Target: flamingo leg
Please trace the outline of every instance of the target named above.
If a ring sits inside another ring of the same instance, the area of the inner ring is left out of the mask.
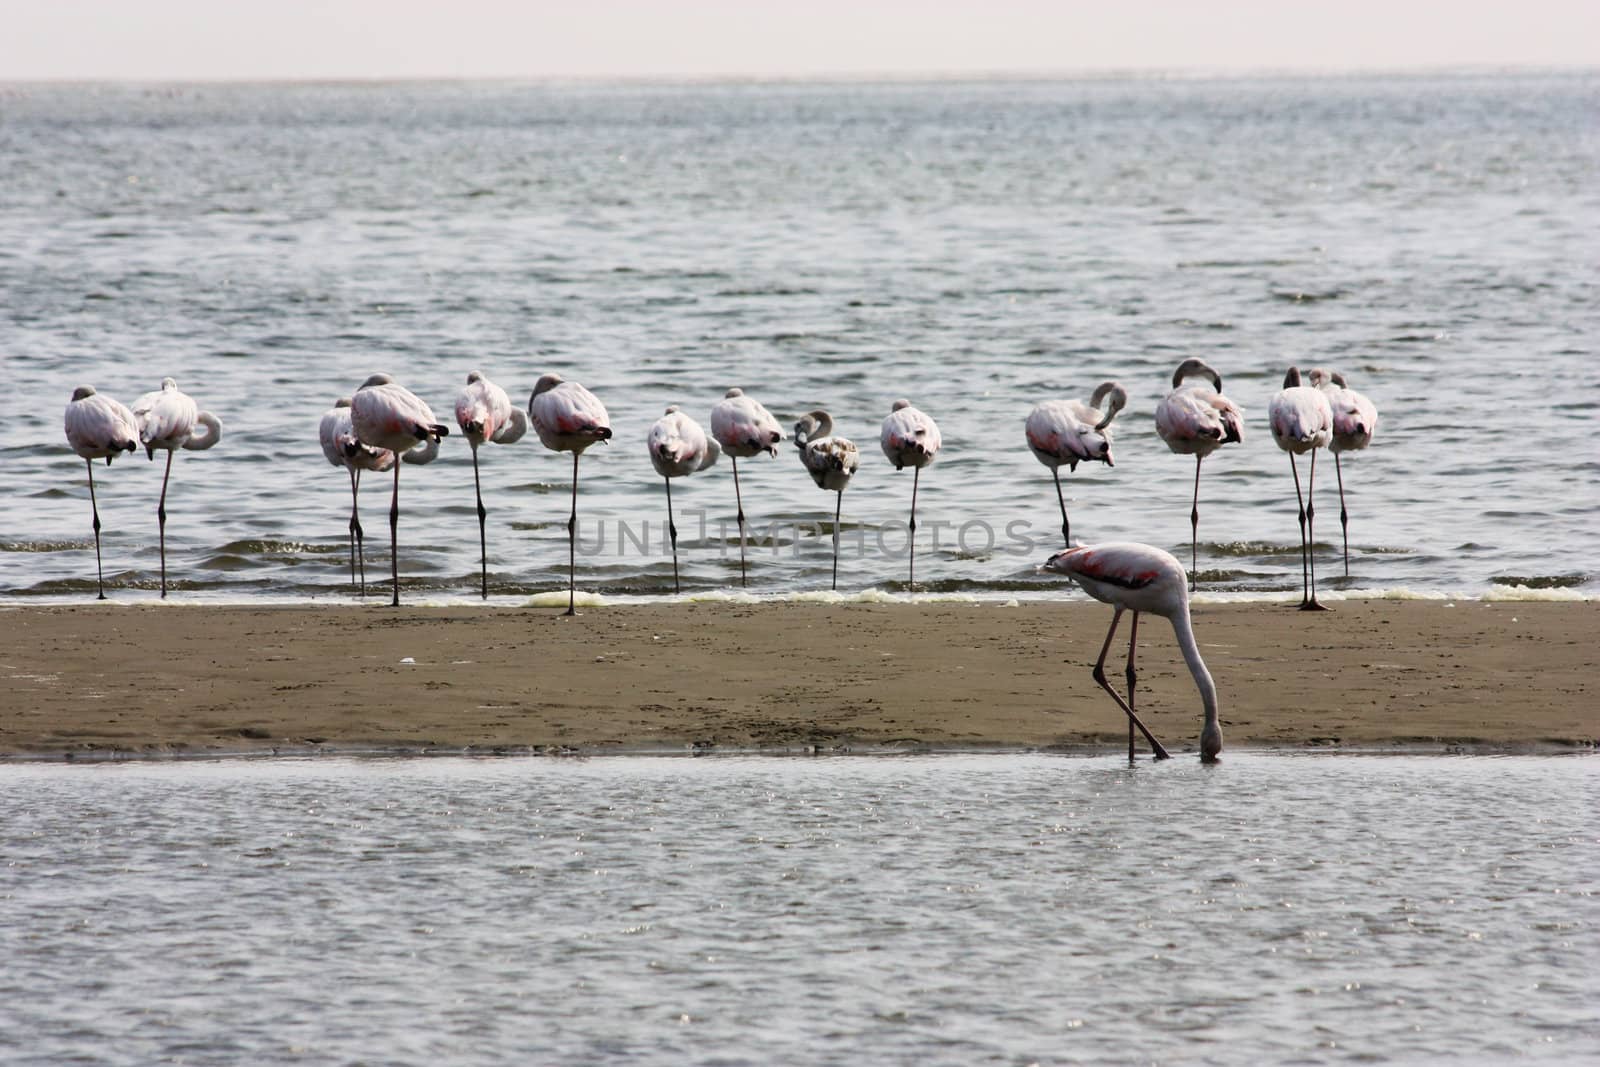
[[[352,519],[356,548],[356,557],[359,562],[360,572],[359,596],[365,597],[364,544],[364,529],[359,519],[358,502],[359,483],[361,471],[357,468],[354,472],[353,490]]]
[[[1341,507],[1340,516],[1343,533],[1344,577],[1349,578],[1348,559],[1348,516],[1346,508],[1342,479],[1342,470],[1339,454],[1334,452]]]
[[[1063,521],[1062,528],[1065,547],[1071,548],[1070,531],[1070,524],[1059,477],[1058,469],[1052,469]]]
[[[100,534],[102,526],[98,513],[93,477],[93,464],[91,460],[85,459],[88,472],[88,478],[93,518],[92,526],[95,536],[95,541],[97,564],[98,599],[103,600],[107,599],[104,592],[103,575],[103,567],[101,559],[101,541]]]
[[[1191,528],[1192,532],[1191,549],[1190,589],[1191,593],[1197,589],[1197,537],[1198,515],[1198,494],[1200,479],[1202,456],[1196,455],[1196,464],[1193,499],[1191,513]]]
[[[740,491],[737,469],[737,457],[730,454],[729,458],[733,468],[733,473],[736,495],[737,521],[739,532],[741,576],[741,586],[747,586],[746,561],[746,543],[745,524],[746,518],[742,508],[742,497]]]
[[[357,470],[352,467],[347,467],[352,491],[352,510],[348,525],[350,578],[352,586],[357,585],[356,532],[358,525],[358,520],[356,507],[357,491]]]
[[[580,453],[574,450],[574,468],[572,486],[571,512],[568,525],[569,541],[569,606],[564,615],[575,616],[575,565],[576,509],[578,486],[578,464]]]
[[[833,529],[833,562],[832,589],[837,590],[837,576],[840,535],[840,515],[842,507],[842,489],[836,492],[836,506],[835,521]]]
[[[400,606],[399,595],[397,535],[399,510],[398,502],[399,482],[402,456],[396,455],[394,466],[394,482],[389,519],[391,534],[392,607]]]
[[[1308,475],[1306,499],[1306,555],[1309,572],[1310,592],[1310,601],[1302,606],[1302,610],[1324,611],[1329,609],[1318,601],[1316,595],[1314,553],[1314,486],[1315,464],[1317,450],[1313,449],[1311,453],[1310,471]]]
[[[679,578],[677,551],[677,532],[673,516],[670,484],[672,479],[665,477],[668,518],[668,529],[671,542],[672,550],[675,593],[681,593],[681,586]]]
[[[1124,608],[1116,606],[1114,612],[1113,618],[1100,654],[1092,673],[1094,679],[1112,698],[1127,715],[1132,725],[1137,727],[1151,745],[1155,759],[1160,760],[1169,759],[1170,755],[1139,718],[1133,710],[1109,684],[1104,671],[1105,660]]]
[[[481,594],[483,599],[487,600],[486,541],[486,510],[482,501],[478,461],[478,450],[475,445],[472,450],[475,490],[477,501],[477,514],[480,527],[480,556]]]
[[[1298,518],[1300,529],[1302,565],[1302,601],[1299,607],[1303,610],[1308,609],[1309,600],[1307,592],[1309,585],[1307,567],[1306,536],[1306,526],[1307,516],[1299,482],[1294,453],[1290,451],[1291,468],[1294,478],[1299,509]]]
[[[158,504],[158,517],[160,550],[161,598],[167,598],[167,589],[165,563],[165,543],[164,532],[166,519],[165,500],[174,451],[168,448],[168,457],[165,468],[161,493]]]
[[[1130,640],[1125,675],[1128,686],[1128,705],[1130,709],[1136,708],[1136,680],[1135,657],[1139,611],[1132,612]],[[1133,722],[1129,722],[1129,758],[1132,763],[1135,756],[1135,739]]]
[[[918,480],[920,476],[920,468],[915,466],[908,533],[908,551],[909,557],[908,580],[908,592],[914,592],[915,585],[914,578],[914,563],[916,522],[915,517],[918,486]]]

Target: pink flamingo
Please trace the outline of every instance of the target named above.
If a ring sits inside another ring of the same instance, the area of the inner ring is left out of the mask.
[[[1312,387],[1321,389],[1327,396],[1333,416],[1331,451],[1335,458],[1341,505],[1340,515],[1343,534],[1344,572],[1348,579],[1348,514],[1346,510],[1339,453],[1348,450],[1363,450],[1370,444],[1378,425],[1378,414],[1375,404],[1364,395],[1348,387],[1343,374],[1315,367],[1308,374]]]
[[[542,444],[553,451],[571,451],[573,456],[572,502],[568,525],[569,543],[569,606],[564,615],[575,616],[575,548],[579,458],[582,452],[594,443],[608,441],[612,436],[608,414],[599,400],[581,384],[565,381],[559,374],[551,373],[542,376],[537,382],[528,404],[528,413]]]
[[[1222,395],[1221,376],[1201,359],[1191,358],[1183,361],[1173,374],[1173,390],[1158,403],[1155,414],[1157,431],[1173,453],[1186,455],[1191,453],[1196,459],[1194,487],[1191,514],[1191,591],[1195,588],[1197,564],[1198,495],[1201,461],[1222,444],[1242,441],[1244,412],[1232,401]]]
[[[856,445],[848,439],[833,436],[833,423],[829,414],[822,410],[814,410],[801,418],[795,425],[794,436],[803,464],[819,488],[836,492],[836,510],[833,531],[833,575],[831,588],[837,589],[837,571],[840,536],[840,516],[842,505],[842,493],[859,467],[859,453]]]
[[[714,406],[711,413],[711,434],[731,460],[736,495],[737,519],[740,538],[741,586],[747,586],[745,526],[746,518],[743,509],[738,476],[737,459],[751,457],[763,452],[776,457],[777,447],[784,437],[778,422],[764,406],[736,387],[728,389],[724,399]]]
[[[482,597],[487,600],[486,511],[482,499],[478,462],[478,449],[485,441],[508,445],[520,439],[527,432],[528,422],[523,411],[513,406],[505,390],[475,370],[467,375],[467,383],[454,402],[456,419],[472,449],[478,521],[480,525],[480,568]]]
[[[1326,395],[1320,390],[1302,384],[1299,370],[1291,365],[1286,374],[1283,389],[1271,398],[1268,412],[1271,431],[1278,446],[1289,453],[1299,506],[1303,577],[1303,597],[1300,610],[1329,610],[1316,599],[1314,568],[1314,477],[1316,450],[1329,445],[1332,435],[1332,411]],[[1311,464],[1305,496],[1301,497],[1295,455],[1311,452]]]
[[[1216,687],[1199,651],[1191,623],[1185,572],[1176,558],[1166,551],[1145,544],[1127,542],[1075,547],[1051,556],[1043,567],[1071,578],[1095,599],[1112,605],[1115,611],[1092,676],[1129,717],[1129,760],[1134,760],[1134,727],[1144,734],[1159,761],[1170,756],[1138,717],[1134,708],[1136,679],[1135,662],[1138,617],[1142,611],[1165,616],[1172,625],[1183,656],[1201,696],[1205,714],[1199,749],[1203,763],[1214,763],[1223,746]],[[1129,609],[1133,614],[1126,671],[1129,695],[1126,701],[1108,684],[1103,666],[1122,614]]]
[[[1048,400],[1037,405],[1026,419],[1025,428],[1029,448],[1038,460],[1052,470],[1063,520],[1063,537],[1067,546],[1071,546],[1070,525],[1059,478],[1059,466],[1066,464],[1072,472],[1081,461],[1099,461],[1113,467],[1111,423],[1127,402],[1127,393],[1117,382],[1107,381],[1096,388],[1088,405],[1078,400]],[[1099,410],[1101,402],[1109,398],[1105,413]]]
[[[341,398],[322,416],[319,427],[319,437],[323,453],[331,465],[348,470],[352,494],[352,508],[349,526],[351,579],[352,585],[357,584],[357,564],[360,560],[359,594],[365,596],[364,575],[364,531],[359,519],[358,500],[360,474],[364,470],[379,472],[387,471],[396,461],[396,454],[390,450],[374,448],[361,443],[355,433],[350,416],[351,398]],[[416,457],[420,449],[404,453],[409,457]]]
[[[179,390],[174,378],[163,378],[159,391],[143,394],[130,408],[140,425],[140,437],[147,451],[147,458],[153,461],[153,453],[158,448],[167,450],[167,458],[157,513],[160,539],[161,579],[161,597],[166,598],[165,537],[166,510],[164,506],[174,453],[179,448],[198,451],[211,448],[220,440],[222,429],[221,421],[209,412],[201,411],[193,399]]]
[[[908,534],[908,587],[914,589],[914,551],[916,524],[915,518],[918,483],[921,469],[933,461],[942,444],[940,432],[934,420],[916,408],[905,398],[893,402],[891,413],[883,422],[880,434],[880,447],[898,471],[909,465],[914,471]]]
[[[668,527],[672,547],[675,593],[681,593],[677,555],[677,532],[673,517],[671,497],[671,480],[676,477],[684,477],[713,465],[721,454],[718,444],[707,436],[700,425],[674,405],[667,407],[664,416],[654,423],[647,435],[647,445],[652,466],[663,477],[666,488]]]
[[[449,434],[448,426],[438,422],[428,405],[410,391],[398,385],[387,374],[376,374],[369,377],[351,398],[351,422],[360,443],[376,449],[386,449],[397,454],[408,453],[418,445],[424,445],[423,456],[416,462],[425,462],[433,457],[441,438]],[[401,463],[393,463],[394,480],[389,517],[391,539],[392,606],[399,607],[398,550],[398,494]]]
[[[138,448],[140,438],[138,421],[127,407],[110,397],[100,394],[91,386],[81,386],[75,389],[64,413],[64,428],[70,446],[86,463],[91,499],[97,563],[98,599],[105,600],[101,554],[101,521],[99,517],[93,479],[92,460],[104,458],[108,466],[115,457],[123,451],[133,452]]]

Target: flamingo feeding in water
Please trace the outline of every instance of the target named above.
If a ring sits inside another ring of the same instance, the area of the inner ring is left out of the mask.
[[[1157,760],[1170,757],[1135,712],[1135,659],[1139,613],[1149,612],[1165,616],[1172,625],[1183,656],[1201,696],[1204,714],[1199,753],[1203,762],[1214,762],[1223,745],[1215,684],[1199,652],[1191,622],[1185,572],[1176,558],[1166,551],[1145,544],[1127,542],[1075,547],[1051,556],[1043,568],[1070,577],[1091,596],[1114,607],[1113,617],[1093,672],[1094,679],[1129,717],[1129,760],[1134,760],[1134,726],[1146,736]],[[1108,684],[1103,666],[1123,611],[1133,611],[1126,673],[1129,694],[1126,701]]]
[[[356,586],[358,558],[360,563],[359,592],[364,597],[364,531],[359,519],[358,500],[360,474],[364,470],[379,472],[387,471],[396,461],[396,454],[390,450],[371,447],[362,443],[356,436],[351,419],[351,398],[338,399],[333,407],[324,413],[319,423],[319,437],[323,453],[331,465],[346,469],[349,475],[352,495],[352,509],[349,523],[351,583]],[[407,457],[418,456],[418,451],[406,452]]]
[[[1193,454],[1196,460],[1191,516],[1191,590],[1195,589],[1197,561],[1198,495],[1201,461],[1223,444],[1242,441],[1244,411],[1222,394],[1222,377],[1201,359],[1191,358],[1183,361],[1173,374],[1173,390],[1158,403],[1155,413],[1157,432],[1172,452],[1182,455]]]
[[[747,585],[745,550],[745,514],[743,510],[738,475],[737,459],[751,457],[764,452],[775,457],[784,435],[777,420],[764,406],[736,387],[728,389],[724,399],[713,406],[710,419],[712,436],[729,457],[736,491],[737,519],[740,541],[741,586]]]
[[[569,606],[564,615],[575,615],[575,574],[576,506],[578,487],[578,462],[582,452],[597,441],[608,441],[612,435],[608,414],[599,400],[581,384],[565,381],[559,374],[551,373],[542,376],[537,382],[528,404],[528,413],[543,446],[554,451],[571,451],[573,456],[572,501],[568,525],[569,543]]]
[[[1332,435],[1332,411],[1326,395],[1320,390],[1302,384],[1298,368],[1291,366],[1286,373],[1283,389],[1271,398],[1268,411],[1271,431],[1278,446],[1289,453],[1299,506],[1303,580],[1303,597],[1300,610],[1327,610],[1316,598],[1314,567],[1314,478],[1316,450],[1329,445]],[[1311,464],[1304,499],[1301,495],[1295,455],[1311,452]]]
[[[466,385],[456,398],[455,411],[457,422],[471,446],[478,520],[480,525],[480,573],[482,598],[487,599],[486,512],[482,499],[478,462],[478,448],[487,441],[502,444],[513,444],[526,433],[528,426],[527,418],[522,410],[514,406],[504,390],[477,371],[467,374]]]
[[[934,420],[916,408],[906,399],[898,399],[893,403],[891,413],[883,422],[880,435],[880,446],[897,471],[911,465],[914,471],[908,534],[908,588],[914,588],[914,550],[916,526],[916,502],[920,470],[933,461],[942,444],[940,432]]]
[[[424,463],[432,459],[441,438],[448,435],[448,426],[438,422],[426,403],[385,374],[374,374],[367,379],[351,398],[351,422],[359,442],[372,448],[389,450],[397,454],[407,454],[418,445],[425,445],[422,454],[412,462]],[[401,463],[392,463],[394,479],[389,520],[391,535],[392,606],[399,607],[398,552],[398,494]]]
[[[668,516],[668,528],[672,549],[675,592],[681,594],[676,547],[677,537],[671,502],[671,482],[673,478],[684,477],[713,465],[721,453],[715,440],[709,439],[700,425],[674,405],[667,408],[663,417],[653,424],[647,436],[647,445],[652,465],[665,481]]]
[[[199,451],[211,448],[220,440],[222,429],[221,421],[209,412],[199,410],[197,402],[178,389],[174,378],[163,378],[159,391],[143,394],[130,408],[140,425],[140,438],[151,461],[156,448],[166,449],[167,457],[157,512],[160,539],[161,597],[167,596],[165,560],[165,503],[173,456],[179,448]]]
[[[98,599],[105,600],[100,533],[103,526],[99,517],[93,479],[93,460],[104,458],[108,466],[115,457],[123,451],[132,452],[138,448],[140,438],[138,421],[126,406],[108,396],[98,394],[92,386],[80,386],[75,389],[64,413],[64,428],[70,447],[86,461],[93,519],[97,564]]]
[[[842,502],[842,493],[859,467],[859,453],[855,444],[846,438],[832,436],[833,426],[831,415],[820,409],[806,414],[795,424],[794,437],[802,462],[819,488],[836,492],[836,510],[833,531],[833,574],[831,588],[836,590]]]
[[[1327,396],[1333,416],[1332,439],[1329,449],[1335,458],[1341,505],[1340,517],[1343,535],[1344,573],[1348,579],[1348,515],[1345,504],[1339,453],[1348,450],[1363,450],[1370,444],[1378,425],[1378,414],[1375,404],[1364,395],[1348,387],[1343,374],[1315,368],[1307,374],[1312,386],[1322,390]]]
[[[1038,460],[1051,469],[1055,481],[1063,522],[1063,537],[1066,545],[1071,547],[1070,524],[1059,478],[1059,466],[1066,464],[1072,472],[1081,461],[1099,461],[1113,467],[1111,423],[1127,402],[1127,393],[1117,382],[1107,381],[1096,388],[1088,405],[1078,400],[1047,400],[1037,405],[1026,418],[1025,429],[1029,448]],[[1102,400],[1108,401],[1104,414],[1099,410]]]

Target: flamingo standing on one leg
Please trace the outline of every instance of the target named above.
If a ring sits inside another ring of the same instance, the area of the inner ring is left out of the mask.
[[[356,586],[358,559],[360,564],[359,590],[361,597],[365,595],[364,570],[364,531],[359,519],[358,500],[360,474],[364,470],[379,472],[387,471],[396,461],[397,455],[388,449],[373,448],[362,443],[356,436],[351,419],[351,398],[341,398],[322,417],[319,428],[319,436],[323,453],[330,464],[348,470],[352,494],[352,507],[349,525],[351,581]],[[420,450],[405,452],[406,457],[416,457]]]
[[[1214,762],[1223,745],[1215,684],[1201,657],[1191,624],[1185,572],[1176,558],[1164,550],[1140,543],[1108,543],[1075,547],[1051,556],[1043,567],[1073,579],[1094,598],[1113,606],[1114,614],[1092,676],[1127,715],[1130,723],[1129,758],[1134,759],[1133,727],[1139,728],[1151,745],[1156,759],[1168,759],[1168,753],[1139,719],[1134,708],[1136,675],[1134,664],[1139,613],[1150,612],[1164,616],[1171,622],[1183,656],[1200,693],[1205,713],[1200,742],[1201,761]],[[1134,613],[1126,672],[1129,690],[1127,702],[1107,683],[1103,666],[1122,614],[1128,609]]]
[[[569,542],[569,606],[564,615],[575,615],[575,570],[576,506],[578,487],[578,462],[582,452],[597,441],[608,441],[612,435],[608,414],[599,400],[581,384],[565,381],[559,374],[551,373],[540,377],[529,400],[528,413],[542,444],[550,450],[573,452],[572,503],[568,526]]]
[[[137,419],[127,407],[108,396],[98,394],[92,386],[81,386],[75,389],[64,413],[64,428],[70,446],[86,463],[92,510],[97,563],[98,599],[105,600],[100,533],[103,526],[99,517],[94,487],[92,461],[103,457],[109,467],[113,458],[124,451],[133,452],[139,445],[139,428]]]
[[[652,465],[663,478],[666,488],[668,527],[672,549],[675,592],[681,593],[677,556],[677,532],[673,516],[671,497],[671,480],[676,477],[683,477],[713,465],[721,453],[715,440],[709,439],[700,425],[674,405],[667,407],[664,416],[653,424],[647,436],[647,444]]]
[[[914,471],[910,516],[908,527],[908,588],[914,588],[914,558],[916,502],[920,470],[933,461],[942,444],[940,432],[934,420],[916,408],[907,399],[898,399],[893,403],[891,413],[883,422],[880,435],[880,447],[898,471],[909,464]]]
[[[163,378],[159,391],[144,394],[135,401],[131,409],[140,424],[140,438],[151,461],[157,447],[168,451],[157,513],[160,537],[161,581],[161,598],[167,595],[165,561],[165,501],[173,456],[177,449],[207,450],[220,440],[222,429],[221,421],[209,412],[201,411],[193,399],[179,390],[174,378]],[[203,432],[196,433],[197,425]]]
[[[801,418],[795,425],[794,438],[804,465],[819,488],[836,492],[836,510],[833,531],[833,575],[831,587],[836,591],[842,502],[842,493],[859,467],[859,453],[855,444],[848,439],[832,436],[833,424],[828,412],[815,409]]]
[[[1348,514],[1345,506],[1340,453],[1347,450],[1363,450],[1370,444],[1378,425],[1378,414],[1375,404],[1364,395],[1348,387],[1343,374],[1316,368],[1307,374],[1312,386],[1320,389],[1327,395],[1333,416],[1331,451],[1335,458],[1341,505],[1340,517],[1343,534],[1344,574],[1348,579]]]
[[[1088,405],[1078,400],[1048,400],[1037,405],[1026,419],[1025,428],[1029,447],[1037,459],[1052,470],[1062,515],[1064,543],[1071,547],[1070,525],[1059,478],[1059,465],[1066,464],[1072,472],[1080,461],[1099,461],[1113,467],[1111,424],[1116,415],[1127,404],[1127,393],[1117,382],[1107,381],[1096,388]],[[1108,400],[1104,414],[1099,410],[1102,400]]]
[[[710,418],[712,435],[730,459],[736,493],[737,520],[740,540],[741,586],[747,585],[745,550],[745,520],[738,478],[737,458],[748,458],[763,452],[776,457],[777,446],[784,438],[778,421],[764,406],[736,387],[728,389],[724,399],[713,407]]]
[[[1222,394],[1221,376],[1201,359],[1191,358],[1183,361],[1173,375],[1173,390],[1158,403],[1155,414],[1157,431],[1173,453],[1186,455],[1191,453],[1196,459],[1194,487],[1191,514],[1191,591],[1196,587],[1197,558],[1198,494],[1201,460],[1223,444],[1242,441],[1244,411]]]
[[[528,426],[527,418],[522,410],[513,406],[505,391],[476,370],[468,374],[466,387],[458,394],[455,404],[456,418],[472,449],[478,521],[480,525],[480,565],[482,598],[487,599],[486,511],[482,501],[478,464],[478,448],[487,441],[503,444],[514,443],[526,433]]]
[[[1268,412],[1271,431],[1278,446],[1290,454],[1299,507],[1303,576],[1303,597],[1300,610],[1327,610],[1316,598],[1314,568],[1314,477],[1316,450],[1329,445],[1332,435],[1332,411],[1326,395],[1322,391],[1302,384],[1298,368],[1291,366],[1286,373],[1283,389],[1271,398]],[[1305,496],[1301,497],[1295,455],[1311,452],[1311,464]]]
[[[415,462],[425,462],[433,457],[441,438],[449,434],[448,426],[438,422],[428,405],[410,391],[398,385],[387,374],[376,374],[369,377],[352,397],[351,420],[358,440],[369,447],[389,450],[398,454],[406,454],[419,445],[424,445],[423,455]],[[393,463],[394,480],[390,511],[392,595],[391,606],[399,607],[398,548],[398,494],[401,463]]]

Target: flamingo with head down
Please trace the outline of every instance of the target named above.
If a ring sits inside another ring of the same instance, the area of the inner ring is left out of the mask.
[[[1200,654],[1190,618],[1186,577],[1180,562],[1168,552],[1145,544],[1126,542],[1075,547],[1051,556],[1043,568],[1069,577],[1094,598],[1113,606],[1114,614],[1092,676],[1127,715],[1129,722],[1129,760],[1134,760],[1134,727],[1144,734],[1159,761],[1170,756],[1135,713],[1137,623],[1140,612],[1148,612],[1164,616],[1171,622],[1184,659],[1201,697],[1204,717],[1199,750],[1203,763],[1215,762],[1223,746],[1216,686]],[[1125,702],[1107,681],[1104,670],[1105,660],[1123,612],[1133,611],[1126,673],[1129,695]]]
[[[893,402],[891,413],[883,422],[880,434],[880,447],[898,471],[909,465],[914,471],[908,532],[908,588],[914,588],[914,555],[916,524],[916,503],[920,470],[932,463],[942,444],[939,428],[933,419],[916,408],[905,398]]]

